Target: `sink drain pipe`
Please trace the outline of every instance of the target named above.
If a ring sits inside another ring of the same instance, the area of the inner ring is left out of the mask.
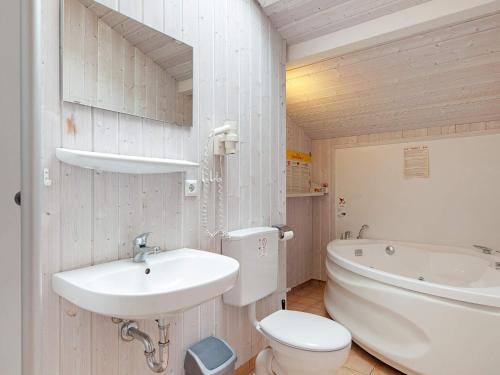
[[[158,325],[159,335],[158,350],[159,348],[158,361],[156,358],[156,350],[153,341],[149,335],[139,329],[137,323],[134,321],[124,321],[121,328],[121,336],[124,341],[131,341],[136,339],[142,343],[144,347],[144,353],[148,367],[155,373],[160,373],[165,371],[168,367],[169,355],[169,343],[168,334],[169,324],[166,324],[163,319],[156,321]]]

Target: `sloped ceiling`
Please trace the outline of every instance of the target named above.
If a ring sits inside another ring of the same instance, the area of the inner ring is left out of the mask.
[[[297,125],[301,126],[311,138],[316,139],[365,134],[405,129],[451,125],[500,119],[500,13],[456,25],[442,28],[422,34],[287,71],[287,113]],[[364,1],[336,1],[336,3],[359,3]],[[311,2],[288,1],[291,3],[303,3],[303,7]],[[334,2],[317,0],[318,5]],[[277,8],[283,1],[271,5]],[[377,0],[369,3],[382,3]]]
[[[429,1],[430,0],[276,0],[259,0],[264,10],[280,33],[286,39],[288,44],[293,44],[307,40],[349,27]]]

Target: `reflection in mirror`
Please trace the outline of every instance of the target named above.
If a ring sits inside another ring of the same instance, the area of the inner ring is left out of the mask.
[[[179,41],[92,0],[64,0],[63,47],[62,51],[63,69],[63,100],[66,101],[176,124],[188,126],[192,126],[192,92],[193,52],[191,47]]]

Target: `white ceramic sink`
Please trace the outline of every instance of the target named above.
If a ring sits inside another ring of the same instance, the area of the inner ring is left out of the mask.
[[[235,260],[219,254],[185,248],[160,253],[148,257],[146,263],[135,263],[130,259],[121,260],[84,268],[54,274],[52,280],[53,289],[57,294],[84,309],[97,313],[114,317],[133,319],[141,319],[155,318],[194,306],[222,294],[233,287],[237,279],[240,264]]]

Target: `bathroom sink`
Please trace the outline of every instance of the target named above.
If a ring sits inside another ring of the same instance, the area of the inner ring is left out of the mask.
[[[232,258],[209,252],[184,248],[176,250],[162,252],[148,257],[145,263],[134,263],[131,258],[54,274],[52,278],[52,285],[55,292],[79,307],[99,314],[128,319],[153,319],[200,304],[231,289],[238,279],[239,263]]]

